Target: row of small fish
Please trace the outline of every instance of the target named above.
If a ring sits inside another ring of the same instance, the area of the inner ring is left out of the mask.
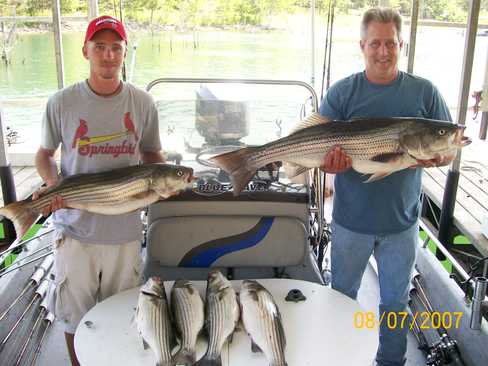
[[[156,277],[152,277],[141,288],[136,311],[137,328],[143,339],[143,343],[151,348],[155,354],[158,366],[176,366],[180,365],[215,366],[222,365],[221,354],[225,342],[231,338],[242,312],[242,321],[253,342],[253,349],[261,349],[271,366],[286,366],[284,352],[286,341],[279,311],[270,293],[256,281],[244,280],[239,297],[241,308],[236,294],[230,282],[217,270],[212,270],[208,277],[205,306],[196,288],[188,280],[176,281],[171,291],[171,301],[169,305],[165,292],[163,281]],[[208,336],[208,347],[204,356],[197,363],[196,358],[196,350],[197,338],[204,327]],[[180,340],[178,352],[172,357],[172,350],[176,342],[172,329],[173,323]]]

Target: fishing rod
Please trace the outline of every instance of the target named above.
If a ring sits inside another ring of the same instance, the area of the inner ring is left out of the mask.
[[[7,274],[19,269],[39,260],[40,259],[44,258],[54,253],[54,251],[52,250],[47,253],[39,256],[31,260],[21,264],[14,267],[13,266],[9,267],[9,269],[0,273],[0,278],[1,278]]]
[[[326,71],[328,49],[329,35],[330,18],[331,14],[331,8],[332,0],[329,0],[328,9],[327,21],[326,26],[326,34],[324,52],[324,59],[322,73],[321,96],[320,99],[321,100],[323,99]]]
[[[2,351],[5,345],[8,341],[23,319],[37,300],[44,298],[46,294],[49,289],[51,281],[48,279],[44,279],[40,284],[35,293],[32,299],[14,325],[12,326],[7,334],[0,343],[0,352]]]
[[[54,314],[52,312],[48,312],[48,313],[44,319],[44,321],[46,324],[46,326],[39,342],[34,352],[34,356],[31,362],[30,366],[34,366],[40,353],[41,348],[46,335],[55,318]]]
[[[440,340],[431,346],[429,354],[430,354],[433,361],[430,365],[440,366],[440,365],[461,366],[466,366],[463,361],[456,341],[450,338],[445,328],[440,323],[439,326],[433,327],[431,328],[435,328]],[[434,312],[433,307],[428,298],[425,290],[420,280],[420,274],[416,274],[412,279],[412,283],[416,291],[417,297],[425,308],[426,313],[431,320]]]
[[[0,316],[0,321],[4,319],[5,317],[18,301],[33,287],[37,286],[45,276],[50,270],[52,266],[54,260],[53,255],[45,258],[43,262],[39,265],[31,277],[27,284],[21,292],[8,307]]]
[[[122,78],[124,82],[127,80],[126,73],[126,67],[125,58],[124,58],[122,66]],[[123,5],[123,0],[119,0],[119,8],[120,22],[123,23],[123,11],[122,13]]]
[[[19,366],[30,342],[31,342],[34,334],[38,327],[42,318],[49,312],[48,307],[52,297],[54,288],[50,282],[47,290],[46,295],[43,299],[39,307],[40,311],[38,316],[28,336],[24,342],[22,346],[21,351],[14,366]]]
[[[411,312],[410,317],[411,315],[411,330],[417,340],[419,344],[419,349],[427,354],[429,350],[429,344],[426,337],[422,331],[417,319],[417,317],[412,314],[418,314],[419,310],[412,299],[414,296],[412,291],[416,291],[414,288],[410,293],[411,298],[409,301],[409,305]]]
[[[49,244],[45,246],[37,249],[30,254],[24,257],[18,259],[11,265],[19,265],[19,263],[29,259],[33,257],[37,254],[39,253],[47,250],[52,249],[52,244]],[[0,270],[0,277],[1,277],[3,273],[7,271],[11,266],[10,266]]]
[[[327,77],[326,88],[328,89],[330,85],[330,77],[331,63],[332,45],[333,33],[333,29],[335,13],[335,3],[334,1],[332,8],[330,31],[330,32],[329,53],[327,71]]]
[[[44,232],[33,237],[32,238],[25,241],[21,242],[16,245],[12,245],[11,247],[0,253],[0,263],[3,262],[6,256],[13,251],[24,246],[24,245],[42,237],[54,231],[54,227]]]

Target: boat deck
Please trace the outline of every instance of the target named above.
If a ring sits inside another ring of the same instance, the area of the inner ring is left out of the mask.
[[[16,191],[16,195],[18,200],[24,199],[34,192],[35,190],[39,188],[42,183],[42,180],[38,174],[34,166],[13,166],[12,170]],[[0,207],[3,206],[3,197],[0,197]]]
[[[488,165],[482,162],[483,152],[483,147],[486,152],[487,142],[478,140],[462,150],[459,181],[459,185],[456,198],[456,203],[454,213],[454,223],[457,227],[470,241],[483,256],[488,256],[488,238],[483,235],[482,230],[482,219],[488,217]],[[442,207],[442,203],[445,185],[449,169],[449,166],[445,167],[424,169],[423,182],[423,188],[424,192],[438,207]]]

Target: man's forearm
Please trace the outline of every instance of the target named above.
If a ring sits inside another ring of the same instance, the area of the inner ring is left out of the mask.
[[[54,156],[48,154],[43,152],[38,152],[36,155],[35,162],[38,173],[46,184],[50,186],[54,185],[58,180],[58,171],[56,163]]]
[[[165,163],[165,160],[161,152],[141,152],[141,160],[144,164],[153,163]]]

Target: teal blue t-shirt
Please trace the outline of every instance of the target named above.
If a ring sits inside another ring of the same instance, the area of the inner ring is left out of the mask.
[[[407,229],[417,222],[419,213],[422,169],[404,169],[380,180],[370,183],[363,183],[368,177],[351,169],[335,176],[333,219],[340,225],[352,231],[367,234],[381,235],[400,232]],[[428,80],[400,71],[396,80],[387,85],[372,84],[366,79],[365,73],[361,72],[340,80],[329,89],[321,104],[320,114],[331,119],[347,121],[353,118],[366,117],[417,117],[448,121],[452,120],[446,104],[436,87]]]

